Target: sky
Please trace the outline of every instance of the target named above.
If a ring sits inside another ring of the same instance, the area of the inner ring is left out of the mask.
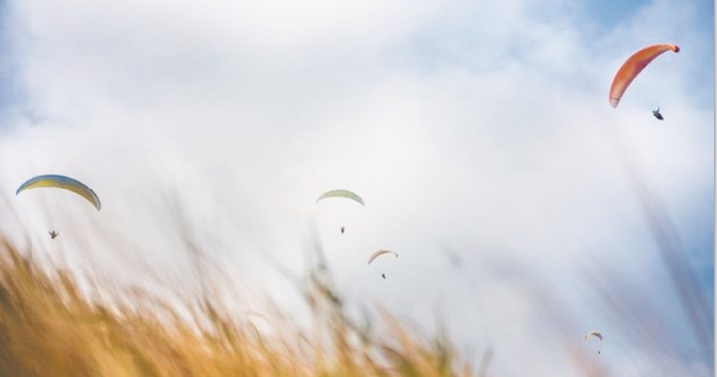
[[[486,348],[496,351],[490,371],[496,376],[577,374],[565,343],[611,374],[626,376],[714,375],[714,2],[702,1],[640,1],[618,6],[600,1],[523,0],[491,1],[436,0],[298,1],[146,1],[25,0],[0,2],[0,205],[13,216],[0,219],[1,230],[52,259],[91,268],[112,282],[146,285],[148,276],[175,290],[193,291],[196,261],[178,252],[189,238],[226,274],[251,303],[268,293],[288,309],[298,304],[276,265],[299,274],[308,268],[316,245],[320,245],[340,289],[356,307],[378,305],[431,330],[439,320],[473,364]],[[655,43],[677,43],[681,52],[662,54],[633,82],[616,109],[608,105],[608,88],[617,69],[635,50]],[[23,180],[45,173],[65,174],[91,185],[104,203],[100,212],[71,195],[46,189],[14,195]],[[321,193],[340,187],[361,194],[367,205],[334,199],[315,203]],[[369,253],[384,247],[400,254],[366,264]],[[585,333],[598,329],[606,336],[599,345],[582,340]],[[52,242],[45,232],[58,227],[62,235]],[[651,115],[658,106],[666,120],[661,122]],[[701,319],[690,319],[690,304]]]

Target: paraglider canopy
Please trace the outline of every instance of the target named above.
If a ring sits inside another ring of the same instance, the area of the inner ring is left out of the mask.
[[[635,53],[629,58],[624,63],[620,68],[614,77],[609,94],[609,102],[612,107],[616,108],[627,88],[646,66],[661,54],[667,51],[672,51],[676,53],[680,51],[679,47],[673,44],[658,44],[643,48]]]
[[[59,175],[41,175],[32,178],[23,183],[16,191],[16,195],[27,189],[39,188],[44,187],[65,189],[81,196],[89,202],[99,211],[101,208],[101,204],[99,198],[94,191],[84,184],[70,177]]]
[[[363,199],[357,194],[351,191],[342,189],[338,189],[336,190],[331,190],[324,193],[317,199],[317,203],[322,200],[328,198],[345,198],[350,199],[362,205],[365,205]]]
[[[371,264],[372,261],[378,257],[385,254],[393,254],[397,259],[398,255],[398,254],[392,251],[388,250],[381,249],[372,253],[369,258],[368,263],[369,264]]]
[[[601,342],[603,339],[603,335],[598,331],[592,331],[587,334],[584,337],[586,341],[589,340],[590,337],[597,337]]]

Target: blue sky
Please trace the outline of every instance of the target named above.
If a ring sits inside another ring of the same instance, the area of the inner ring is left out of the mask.
[[[564,336],[591,360],[617,375],[711,375],[712,361],[702,354],[660,253],[685,252],[713,308],[714,251],[714,3],[673,1],[640,1],[617,9],[604,2],[392,0],[338,3],[334,1],[240,3],[110,2],[29,0],[3,3],[0,114],[0,183],[18,220],[0,222],[0,228],[19,238],[20,230],[33,229],[32,242],[50,255],[61,249],[76,266],[86,263],[123,284],[154,284],[185,293],[197,287],[186,277],[193,262],[175,255],[181,243],[169,203],[181,204],[197,240],[250,297],[268,291],[292,309],[286,285],[266,261],[277,260],[299,274],[305,267],[308,241],[318,237],[341,286],[354,303],[378,303],[429,328],[440,313],[460,348],[478,353],[487,346],[496,349],[496,375],[575,375],[576,368],[562,347]],[[683,50],[660,56],[634,81],[617,109],[610,108],[607,93],[614,73],[629,55],[645,45],[674,42]],[[100,213],[75,198],[41,190],[14,198],[15,187],[32,175],[61,172],[93,186],[104,202]],[[359,208],[339,201],[314,202],[321,191],[347,187],[361,194],[368,205]],[[596,360],[581,336],[597,328],[605,333],[605,357]],[[367,255],[379,248],[391,248],[401,256],[366,266]],[[680,245],[666,250],[650,221],[673,224],[661,229],[667,239],[678,236]],[[46,238],[47,227],[62,228],[61,245]],[[445,250],[458,254],[463,264],[452,266]],[[656,105],[661,107],[665,122],[651,117]]]

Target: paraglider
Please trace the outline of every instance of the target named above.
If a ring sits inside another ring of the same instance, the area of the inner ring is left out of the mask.
[[[664,119],[659,110],[659,106],[657,109],[658,110],[653,110],[653,114],[656,118],[660,120],[664,120]]]
[[[58,188],[68,190],[81,196],[89,202],[99,211],[101,208],[101,204],[99,198],[94,191],[84,184],[72,178],[60,175],[40,175],[32,178],[23,183],[16,191],[16,196],[24,190],[43,187]]]
[[[368,263],[369,265],[378,257],[385,254],[393,254],[397,259],[398,255],[398,254],[392,251],[383,249],[379,249],[372,253],[369,258]],[[386,277],[385,273],[382,273],[381,276],[384,280]]]
[[[55,239],[59,234],[60,233],[55,230],[51,230],[50,229],[49,234],[51,238],[51,239]]]
[[[317,199],[317,203],[323,199],[335,197],[340,198],[345,198],[353,200],[362,205],[366,205],[360,196],[353,192],[348,190],[340,189],[336,190],[331,190],[324,193]]]
[[[592,331],[587,334],[584,337],[586,341],[588,341],[590,337],[594,337],[598,338],[602,343],[603,339],[603,335],[598,331]],[[598,354],[601,354],[601,352],[602,351],[598,350]]]
[[[373,260],[380,256],[384,254],[393,254],[397,259],[398,255],[398,254],[392,251],[388,250],[381,249],[372,253],[369,258],[368,262],[369,266]]]
[[[334,190],[331,190],[324,193],[317,199],[317,203],[322,200],[328,198],[346,198],[354,201],[362,205],[366,205],[365,204],[362,198],[357,194],[351,191],[342,189],[338,189]],[[344,225],[340,229],[341,234],[344,234],[345,230]]]
[[[641,71],[653,60],[661,54],[667,51],[672,51],[677,53],[681,50],[677,45],[671,44],[657,44],[642,49],[635,53],[629,58],[625,62],[618,71],[613,80],[609,94],[609,102],[612,107],[616,108],[622,96],[628,87]]]

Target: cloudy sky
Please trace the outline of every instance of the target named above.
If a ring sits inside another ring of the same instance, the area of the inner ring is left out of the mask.
[[[157,1],[22,0],[0,2],[0,205],[9,214],[0,220],[2,230],[54,258],[61,254],[72,263],[89,264],[109,278],[140,285],[147,273],[178,289],[190,289],[194,261],[178,251],[189,236],[245,292],[271,291],[281,304],[292,305],[277,263],[298,274],[306,269],[315,244],[320,244],[343,292],[356,305],[379,305],[430,330],[440,317],[466,357],[475,361],[487,347],[496,351],[491,370],[495,375],[575,375],[575,362],[566,354],[566,342],[597,366],[617,375],[712,375],[714,304],[714,2],[703,0],[634,1],[624,6],[601,1],[522,0],[490,1],[439,0]],[[682,51],[661,55],[634,81],[615,110],[608,105],[608,88],[617,69],[635,50],[654,43],[676,43]],[[92,186],[104,203],[100,213],[74,196],[40,189],[15,197],[15,189],[27,178],[44,173],[68,174]],[[347,187],[363,196],[366,207],[338,199],[314,202],[323,191]],[[365,265],[369,253],[386,247],[400,254]],[[600,345],[583,342],[582,335],[598,328],[606,337]],[[58,227],[62,235],[52,243],[45,232]],[[666,120],[659,122],[650,112],[659,107]]]

